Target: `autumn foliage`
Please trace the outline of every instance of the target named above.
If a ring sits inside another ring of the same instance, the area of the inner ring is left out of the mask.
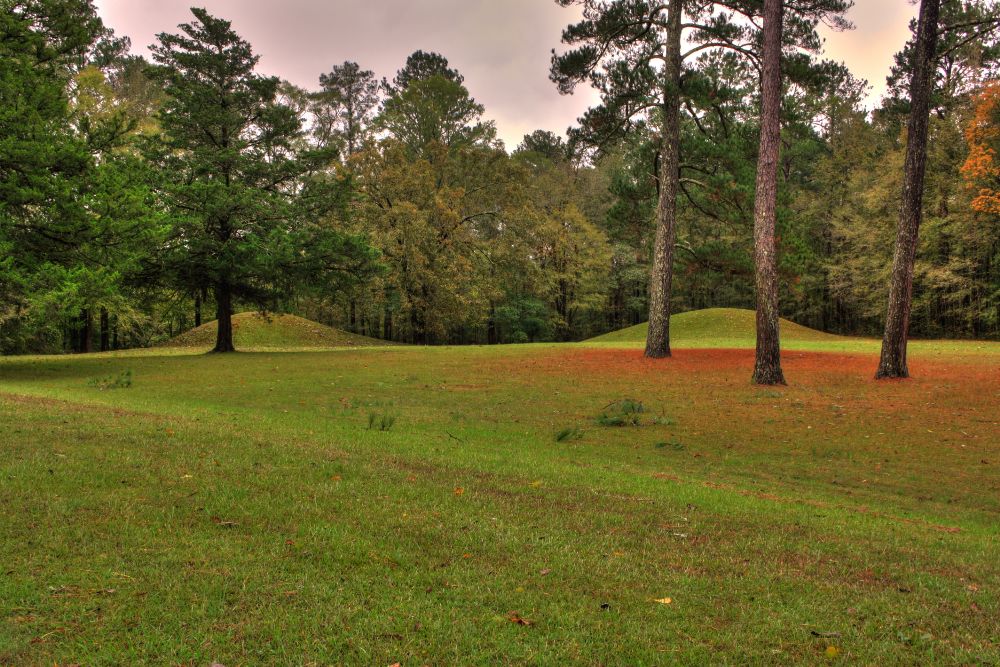
[[[976,193],[972,201],[973,210],[983,213],[1000,213],[1000,165],[997,160],[997,148],[1000,143],[1000,81],[988,82],[976,97],[973,116],[965,132],[969,153],[965,163],[961,168],[961,173],[968,187]]]

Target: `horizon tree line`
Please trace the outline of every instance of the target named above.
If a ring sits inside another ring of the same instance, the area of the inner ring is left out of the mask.
[[[993,172],[972,154],[990,155],[993,77],[998,59],[995,4],[970,0],[924,0],[914,39],[898,54],[888,98],[871,114],[862,109],[863,86],[841,65],[819,59],[818,21],[847,29],[842,0],[742,2],[556,0],[584,7],[584,19],[563,32],[570,51],[553,55],[552,78],[563,92],[588,81],[603,97],[563,139],[540,129],[509,154],[457,71],[439,53],[414,52],[390,83],[351,61],[331,67],[312,92],[257,73],[253,50],[226,22],[198,9],[177,34],[161,33],[147,64],[100,23],[90,1],[20,0],[5,19],[8,32],[36,45],[6,62],[8,95],[34,95],[35,113],[26,118],[9,109],[3,133],[22,150],[42,136],[16,127],[47,127],[47,145],[9,153],[40,157],[4,173],[38,176],[6,178],[0,240],[9,257],[0,267],[0,343],[4,350],[90,349],[96,314],[101,349],[147,343],[202,320],[202,309],[215,306],[219,351],[234,350],[230,316],[239,307],[293,311],[358,332],[417,343],[572,340],[649,319],[648,357],[670,356],[669,317],[676,308],[756,305],[758,338],[754,382],[781,383],[778,311],[806,324],[847,333],[871,333],[880,319],[873,302],[889,303],[879,377],[906,376],[905,342],[911,332],[996,336],[1000,325],[995,214],[982,195]],[[851,283],[882,256],[891,294]],[[872,163],[900,161],[897,181],[860,178]],[[894,200],[902,203],[896,244],[884,232]],[[917,237],[921,211],[929,205],[929,238]]]

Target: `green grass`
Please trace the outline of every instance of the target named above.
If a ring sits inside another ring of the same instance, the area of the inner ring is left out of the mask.
[[[288,350],[311,348],[366,347],[394,344],[388,342],[335,329],[297,316],[284,314],[263,314],[252,312],[245,312],[233,316],[234,340],[238,350]],[[164,346],[197,349],[207,349],[214,346],[217,333],[217,322],[213,320],[171,339]]]
[[[693,348],[732,348],[753,347],[755,343],[755,313],[751,310],[731,308],[712,308],[682,313],[671,317],[670,324],[671,346],[678,349]],[[875,339],[839,336],[809,328],[781,318],[780,328],[781,342],[784,349],[835,352],[878,352],[882,341]],[[1000,354],[1000,341],[911,341],[911,349],[931,354],[978,354],[985,350]],[[645,344],[649,324],[642,323],[593,338],[588,343],[639,346]]]
[[[681,347],[740,347],[754,343],[755,313],[751,310],[732,308],[710,308],[673,315],[670,321],[671,343]],[[783,342],[835,341],[841,337],[801,326],[783,318],[780,325]],[[645,343],[649,323],[643,323],[594,338],[591,342],[612,343]]]
[[[750,386],[751,351],[680,350],[674,360],[648,361],[633,346],[601,344],[448,348],[393,347],[211,356],[162,349],[121,355],[0,358],[0,664],[394,664],[993,664],[1000,661],[1000,423],[1000,354],[957,343],[914,350],[911,382],[875,383],[873,354],[786,353],[787,389]],[[625,396],[644,406],[637,426],[601,427],[595,417]],[[130,372],[132,386],[103,391],[91,381]],[[391,428],[370,427],[371,415],[392,417]]]

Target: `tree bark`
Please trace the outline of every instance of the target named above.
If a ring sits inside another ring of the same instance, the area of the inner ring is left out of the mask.
[[[218,283],[215,288],[215,298],[217,306],[217,339],[213,352],[222,353],[234,352],[235,348],[233,340],[232,313],[232,295],[230,285],[223,283]]]
[[[383,329],[383,339],[389,341],[393,340],[394,331],[393,330],[393,323],[392,312],[387,304],[384,310]]]
[[[102,352],[106,352],[110,350],[110,321],[108,309],[102,307],[100,313],[100,349]]]
[[[903,200],[900,212],[890,285],[886,321],[879,366],[876,373],[876,379],[909,377],[907,362],[907,343],[912,304],[914,263],[922,214],[923,194],[927,147],[929,106],[933,77],[937,38],[940,0],[921,0],[913,67],[910,84],[911,111],[908,122],[907,145],[904,167]]]
[[[671,356],[669,340],[669,328],[674,248],[676,240],[676,201],[679,182],[679,126],[682,18],[682,0],[670,0],[668,10],[668,25],[666,39],[666,59],[664,67],[663,120],[660,167],[658,176],[659,186],[659,196],[657,206],[657,223],[650,279],[649,325],[645,353],[645,357],[660,358]]]
[[[79,353],[90,353],[92,350],[92,321],[90,309],[84,309],[81,314],[80,318],[79,341]]]
[[[782,80],[781,65],[783,0],[765,0],[762,55],[760,144],[757,169],[755,205],[754,244],[756,297],[756,350],[753,382],[762,385],[776,385],[785,383],[780,361],[779,308],[775,230],[776,218],[778,164],[780,147]]]
[[[202,302],[201,293],[199,289],[195,294],[194,313],[194,324],[195,328],[200,327],[202,323]]]

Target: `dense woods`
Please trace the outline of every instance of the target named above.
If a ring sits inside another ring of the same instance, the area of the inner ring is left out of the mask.
[[[583,81],[597,86],[603,101],[563,137],[542,129],[507,147],[444,54],[418,51],[403,62],[390,82],[355,62],[332,64],[308,91],[257,71],[254,50],[222,19],[196,9],[190,22],[158,36],[151,63],[129,53],[129,44],[102,24],[89,0],[3,0],[0,65],[0,348],[5,353],[97,350],[154,344],[203,321],[250,309],[291,312],[365,335],[416,343],[505,343],[577,340],[649,319],[663,322],[651,356],[669,354],[668,314],[710,306],[756,307],[755,204],[762,147],[775,149],[773,207],[762,211],[773,226],[771,265],[778,314],[806,325],[838,333],[883,335],[903,193],[913,70],[923,50],[917,37],[899,49],[888,95],[874,111],[863,108],[865,85],[842,66],[822,59],[814,29],[823,16],[839,18],[847,3],[775,3],[786,15],[780,78],[761,88],[761,66],[768,73],[760,3],[583,2],[586,18],[563,35],[568,49],[553,56],[552,79],[565,93]],[[975,0],[943,0],[930,62],[923,217],[913,250],[910,336],[1000,338],[1000,85],[1000,50],[994,4]],[[682,47],[676,34],[682,12],[696,25]],[[615,26],[630,25],[630,17],[643,17],[625,41]],[[648,40],[650,21],[673,41]],[[217,350],[233,348],[221,326]],[[761,128],[781,128],[762,143]]]

